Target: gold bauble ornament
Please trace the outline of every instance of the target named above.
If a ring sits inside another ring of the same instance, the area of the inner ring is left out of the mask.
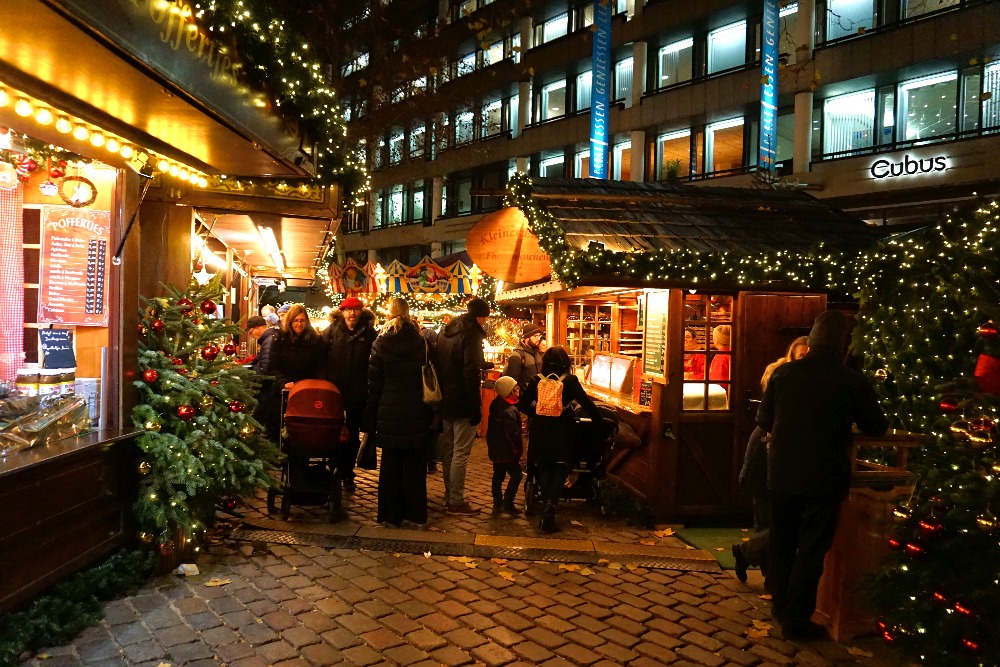
[[[153,539],[153,535],[147,532],[139,532],[139,538],[141,542],[147,544],[151,543]]]
[[[983,532],[987,534],[992,534],[997,530],[998,524],[996,516],[989,512],[979,515],[976,520],[977,527]]]
[[[202,396],[200,400],[200,406],[204,412],[210,410],[214,407],[214,401],[212,396],[208,394]]]
[[[888,377],[888,372],[886,368],[881,368],[874,371],[874,377],[877,382],[882,383],[886,381]]]
[[[161,425],[158,421],[152,420],[148,420],[150,421],[145,422],[144,426],[145,430],[150,431],[159,432],[161,429]]]
[[[148,461],[141,461],[138,467],[139,472],[143,475],[147,475],[151,472],[152,466]]]
[[[241,427],[239,432],[241,438],[248,441],[254,438],[257,434],[257,430],[252,424],[246,424]]]

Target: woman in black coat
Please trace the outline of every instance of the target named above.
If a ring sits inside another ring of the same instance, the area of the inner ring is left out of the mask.
[[[281,396],[282,389],[290,389],[295,382],[306,379],[323,379],[326,365],[326,349],[317,333],[312,326],[305,308],[300,303],[291,306],[282,324],[281,330],[272,339],[269,361],[269,373],[274,376],[272,395],[273,408],[266,427],[270,438],[277,442],[280,422]]]
[[[541,375],[563,376],[562,400],[563,410],[559,417],[536,415],[539,377],[533,378],[521,395],[518,405],[519,410],[529,416],[528,468],[535,471],[544,508],[538,527],[544,532],[551,533],[559,530],[555,520],[555,508],[562,494],[562,489],[575,458],[573,441],[574,413],[570,405],[575,400],[595,423],[603,423],[603,417],[591,398],[587,395],[578,378],[571,372],[572,368],[567,352],[561,347],[555,346],[546,350],[542,358]]]
[[[426,357],[426,344],[417,326],[409,317],[409,307],[403,299],[393,298],[389,305],[389,319],[372,345],[368,376],[368,396],[366,404],[366,431],[381,450],[377,520],[382,523],[398,526],[405,520],[417,524],[423,524],[427,522],[426,463],[425,444],[430,432],[432,410],[423,401],[422,367]]]

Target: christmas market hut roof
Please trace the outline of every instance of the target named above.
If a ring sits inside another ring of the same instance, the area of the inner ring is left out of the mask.
[[[512,181],[508,205],[519,206],[551,260],[555,276],[571,284],[636,284],[683,286],[691,284],[738,287],[782,285],[854,293],[853,260],[888,235],[802,191],[613,181],[594,179],[529,178],[520,173]]]

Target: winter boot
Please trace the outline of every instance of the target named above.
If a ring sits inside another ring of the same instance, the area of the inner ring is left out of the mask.
[[[552,503],[547,503],[539,521],[539,528],[541,532],[551,534],[559,531],[560,529],[556,523],[555,512],[555,505]]]

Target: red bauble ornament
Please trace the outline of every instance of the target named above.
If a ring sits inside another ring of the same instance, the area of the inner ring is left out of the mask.
[[[1000,334],[1000,329],[993,321],[989,321],[979,326],[978,332],[981,337],[985,339],[996,339]]]
[[[210,315],[215,313],[217,309],[217,306],[215,302],[209,299],[207,299],[201,302],[200,307],[201,312],[206,315]]]
[[[177,305],[180,307],[183,314],[186,315],[192,312],[194,308],[194,302],[186,297],[178,300]]]
[[[222,349],[222,350],[227,356],[231,356],[236,354],[239,348],[236,344],[230,342],[225,344]]]
[[[223,506],[226,510],[231,511],[235,510],[238,505],[238,498],[234,496],[230,496],[223,500]]]
[[[975,379],[981,391],[991,394],[1000,394],[1000,358],[990,356],[986,354],[980,354],[978,358],[974,373]]]
[[[183,365],[184,362],[182,358],[176,357],[171,357],[171,361],[173,365],[179,365],[177,366]]]
[[[924,536],[934,536],[944,531],[944,524],[936,517],[932,516],[928,516],[918,522],[919,529]]]
[[[178,369],[178,373],[186,377],[189,373],[189,369],[185,368]]]
[[[49,177],[53,179],[58,179],[62,178],[66,175],[65,170],[59,167],[53,167],[49,169]]]
[[[241,413],[245,410],[245,405],[242,401],[234,400],[227,405],[231,413]]]
[[[218,380],[211,380],[210,383],[211,386],[217,386],[220,384]]]
[[[945,398],[939,402],[938,406],[941,411],[945,413],[953,413],[958,412],[959,408],[958,402],[952,398]]]
[[[141,324],[140,323],[137,327],[138,332],[139,336],[145,336],[147,333],[147,328]]]
[[[145,369],[142,374],[143,380],[148,383],[154,383],[158,378],[158,371],[154,369]]]
[[[150,324],[150,328],[156,333],[160,333],[164,330],[165,326],[163,321],[158,319],[154,319]]]
[[[195,413],[195,407],[188,405],[182,405],[177,407],[176,413],[179,418],[185,421],[189,421],[194,417]]]
[[[201,349],[201,354],[202,358],[208,361],[214,361],[217,357],[220,351],[219,347],[215,345],[209,345]]]

